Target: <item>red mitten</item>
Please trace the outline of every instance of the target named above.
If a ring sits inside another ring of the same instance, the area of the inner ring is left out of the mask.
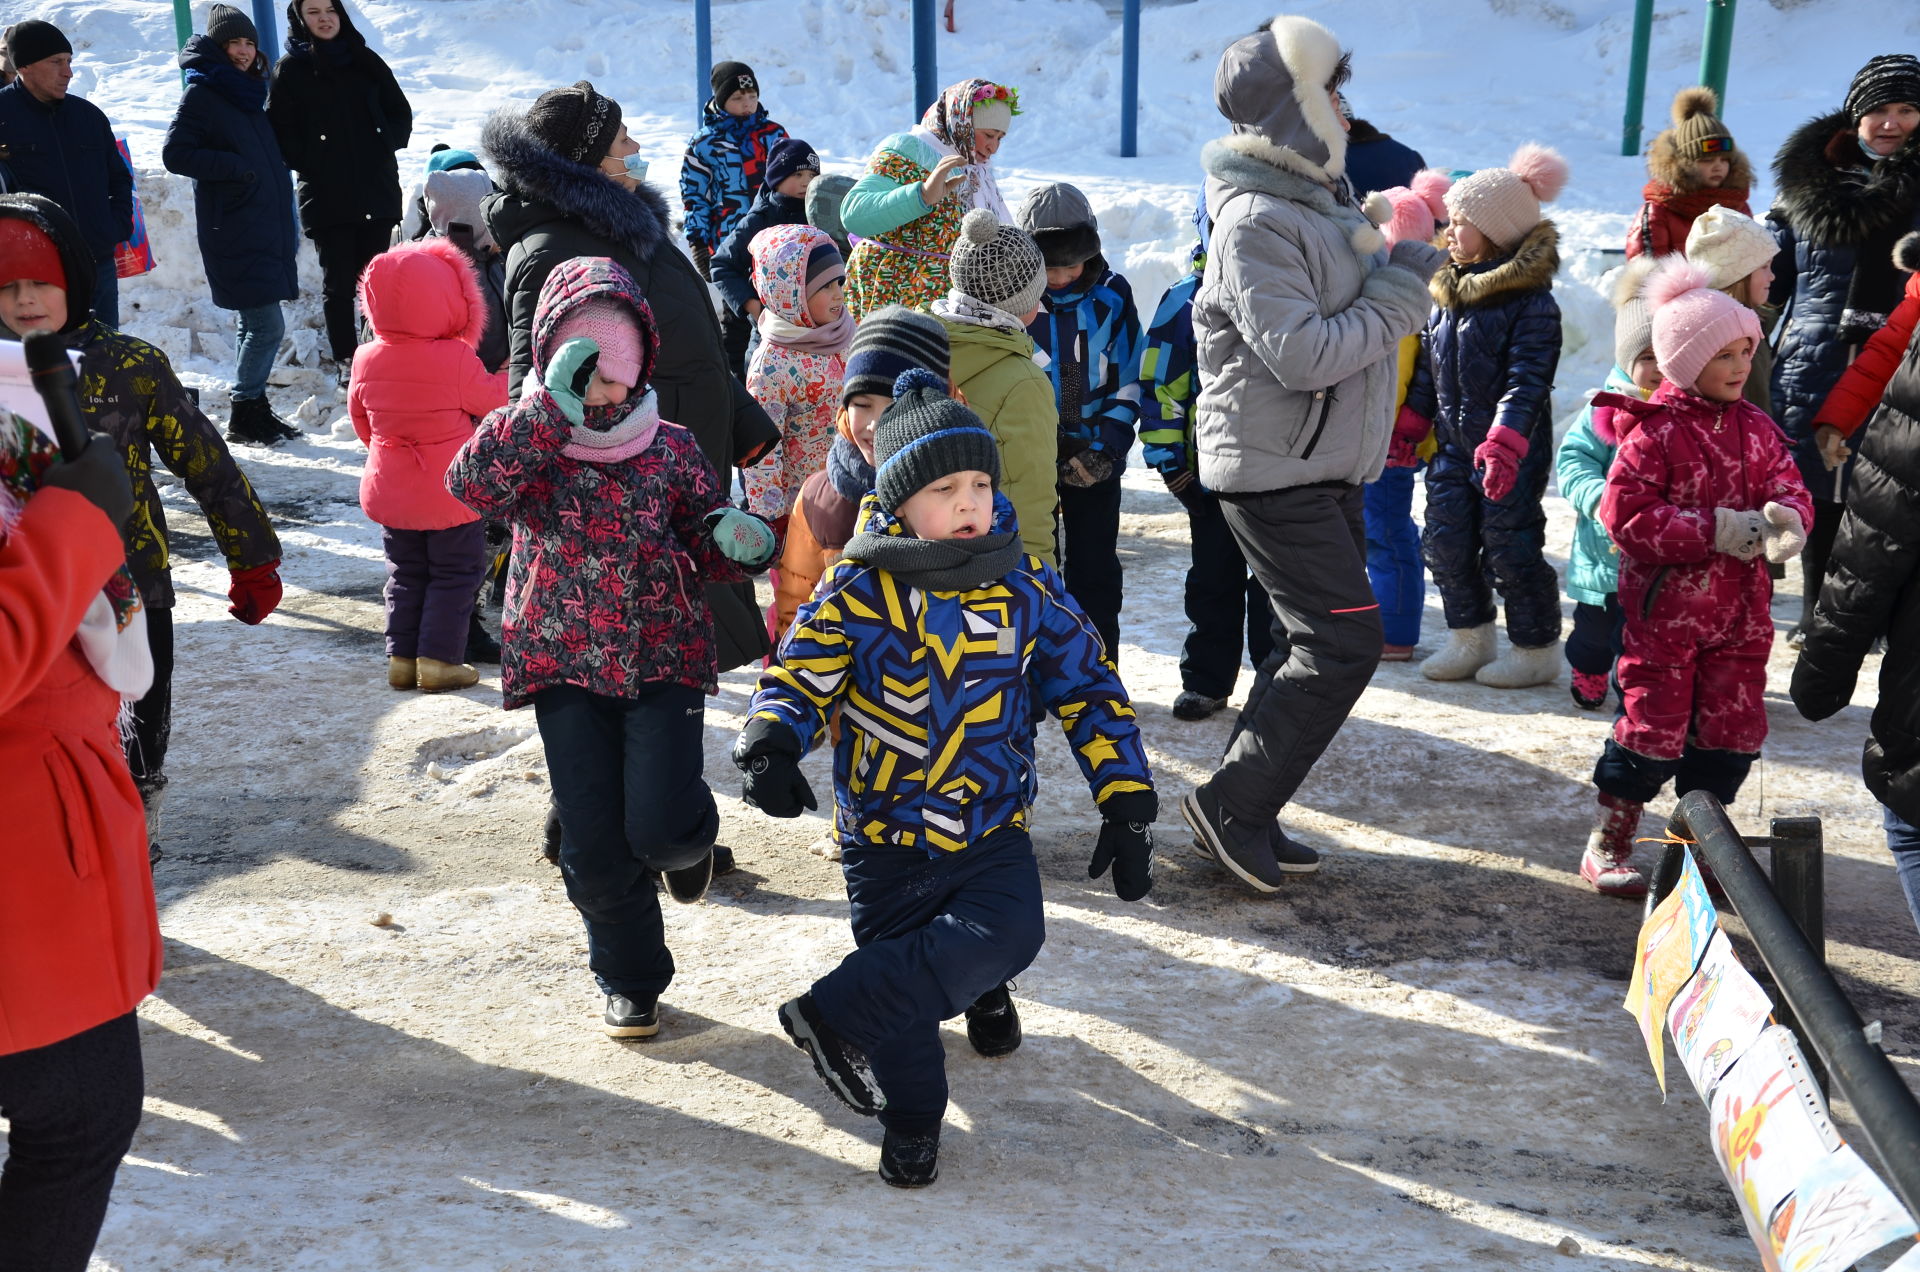
[[[1395,439],[1403,442],[1410,447],[1416,447],[1433,429],[1432,421],[1409,406],[1403,405],[1399,410],[1393,429]]]
[[[228,610],[231,615],[249,625],[257,625],[273,612],[282,598],[282,584],[277,571],[280,563],[278,559],[252,568],[231,571],[230,599],[233,603]]]
[[[1482,490],[1486,498],[1498,502],[1511,492],[1517,481],[1519,463],[1528,453],[1529,445],[1525,437],[1514,430],[1503,425],[1493,425],[1486,438],[1474,451],[1473,467],[1482,476]]]

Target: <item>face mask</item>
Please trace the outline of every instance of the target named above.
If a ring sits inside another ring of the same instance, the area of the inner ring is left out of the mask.
[[[648,170],[648,161],[637,152],[623,157],[622,161],[627,175],[635,181],[644,181]]]

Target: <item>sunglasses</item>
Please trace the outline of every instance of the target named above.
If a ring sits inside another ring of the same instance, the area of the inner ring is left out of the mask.
[[[1730,154],[1733,149],[1733,143],[1731,137],[1709,137],[1700,142],[1699,151],[1701,155]]]

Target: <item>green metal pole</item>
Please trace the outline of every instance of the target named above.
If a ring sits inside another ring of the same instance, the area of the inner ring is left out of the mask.
[[[1644,99],[1655,0],[1636,0],[1630,52],[1629,79],[1622,137],[1622,156],[1634,156],[1640,152],[1643,127]]]
[[[176,52],[182,47],[193,34],[192,14],[189,0],[174,0],[173,4],[176,32]],[[180,72],[183,90],[186,84],[184,67]]]
[[[1729,66],[1736,0],[1708,0],[1705,30],[1700,68],[1700,82],[1714,91],[1719,100],[1719,107],[1723,118],[1727,107],[1726,85]]]

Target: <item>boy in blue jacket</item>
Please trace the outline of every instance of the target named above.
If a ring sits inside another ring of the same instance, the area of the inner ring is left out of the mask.
[[[817,805],[798,764],[841,708],[833,779],[856,951],[778,1012],[784,1027],[837,1098],[885,1128],[879,1174],[893,1187],[925,1187],[937,1178],[939,1132],[948,1094],[938,1022],[967,1011],[969,1039],[985,1055],[1007,1055],[1020,1040],[1006,981],[1032,963],[1044,939],[1040,881],[1028,828],[1037,786],[1031,721],[1036,700],[1059,717],[1104,819],[1088,875],[1112,868],[1115,891],[1129,902],[1148,893],[1157,798],[1130,702],[1093,629],[1051,568],[1023,552],[1010,501],[998,492],[999,452],[992,433],[928,371],[903,372],[875,434],[875,489],[863,500],[860,530],[816,588],[763,677],[734,750],[749,805],[788,818]]]
[[[1184,608],[1190,623],[1180,660],[1182,689],[1172,704],[1172,715],[1181,720],[1202,721],[1225,707],[1234,685],[1242,656],[1241,631],[1245,624],[1246,653],[1256,667],[1273,652],[1272,618],[1265,591],[1254,578],[1220,510],[1218,497],[1198,484],[1191,412],[1199,390],[1192,303],[1205,269],[1207,228],[1203,195],[1194,218],[1202,239],[1193,251],[1190,271],[1165,291],[1145,337],[1139,361],[1140,437],[1145,458],[1189,513],[1191,562],[1184,584]]]
[[[1140,415],[1138,364],[1141,330],[1129,283],[1103,260],[1095,216],[1084,194],[1067,183],[1048,183],[1029,194],[1017,213],[1018,224],[1040,245],[1048,273],[1040,311],[1026,328],[1036,344],[1036,358],[1052,379],[1059,410],[1059,475],[1061,559],[1067,586],[1092,620],[1116,664],[1123,585],[1117,551],[1122,473]]]
[[[703,108],[703,126],[690,140],[683,159],[680,182],[684,213],[684,231],[692,257],[703,278],[711,282],[710,258],[751,205],[763,182],[766,167],[775,147],[788,138],[785,128],[771,120],[760,102],[757,78],[750,67],[734,60],[715,64],[710,74],[712,96]],[[744,316],[722,309],[723,342],[734,375],[743,377],[745,351],[753,327]]]
[[[773,148],[764,175],[764,183],[749,209],[719,243],[710,260],[710,280],[729,309],[752,323],[762,307],[752,283],[751,241],[760,230],[776,226],[807,224],[806,191],[821,171],[819,156],[806,141],[790,138]]]

